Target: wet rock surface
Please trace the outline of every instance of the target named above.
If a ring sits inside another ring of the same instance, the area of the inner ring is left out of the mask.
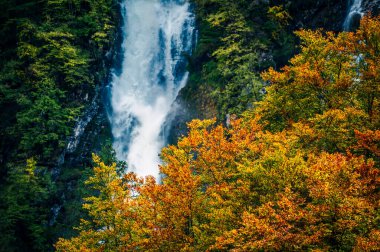
[[[362,6],[365,11],[366,12],[370,12],[374,15],[379,15],[380,13],[380,0],[363,0]]]

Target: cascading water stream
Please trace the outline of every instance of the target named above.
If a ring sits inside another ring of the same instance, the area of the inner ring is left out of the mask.
[[[111,85],[111,108],[110,119],[114,141],[113,145],[118,159],[127,161],[129,171],[135,172],[141,176],[152,175],[159,178],[158,167],[160,160],[158,155],[161,149],[166,143],[164,126],[170,124],[169,114],[173,112],[173,104],[181,88],[186,84],[188,75],[186,68],[186,61],[184,55],[191,53],[194,36],[194,26],[195,20],[189,3],[185,0],[124,0],[122,6],[124,22],[123,33],[124,37],[122,46],[123,54],[123,60],[121,72],[119,76],[114,75]]]
[[[355,19],[356,18],[362,18],[364,14],[362,7],[362,0],[349,0],[349,4],[350,8],[347,15],[345,20],[343,24],[343,30],[346,31],[350,31],[352,28],[353,22]]]

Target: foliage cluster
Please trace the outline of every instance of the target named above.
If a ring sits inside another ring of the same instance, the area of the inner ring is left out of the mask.
[[[0,0],[0,33],[1,37],[0,46],[0,129],[0,197],[1,201],[0,212],[1,220],[0,233],[5,234],[0,237],[0,251],[45,250],[48,244],[46,231],[49,225],[48,221],[51,204],[50,199],[56,190],[50,180],[50,174],[65,146],[68,137],[72,131],[75,119],[80,115],[82,106],[86,103],[86,98],[94,95],[96,86],[101,82],[106,70],[103,63],[104,55],[113,43],[113,38],[115,31],[116,1],[112,0]]]
[[[215,120],[195,120],[190,123],[188,136],[182,138],[176,145],[165,148],[162,153],[163,164],[160,168],[163,180],[159,184],[151,177],[142,179],[131,173],[119,176],[114,165],[105,165],[96,155],[94,173],[87,182],[97,194],[87,198],[84,207],[90,215],[78,228],[81,234],[71,239],[60,239],[56,246],[58,251],[331,251],[380,251],[380,245],[380,165],[380,133],[379,129],[380,95],[379,89],[380,17],[375,18],[365,17],[358,32],[335,34],[318,31],[298,31],[302,44],[302,50],[281,71],[269,70],[263,73],[263,78],[271,83],[266,96],[254,109],[247,111],[241,119],[232,120],[229,126],[216,125]]]
[[[275,62],[280,65],[284,64],[294,52],[295,39],[288,26],[291,18],[283,5],[271,5],[265,1],[254,1],[240,0],[236,1],[216,0],[209,1],[195,0],[200,34],[200,39],[194,54],[191,58],[190,65],[191,74],[189,83],[183,91],[184,97],[189,96],[194,100],[194,94],[199,94],[199,110],[204,114],[217,116],[220,121],[224,119],[227,114],[238,114],[253,106],[253,103],[261,99],[264,93],[263,84],[258,73],[262,70],[275,65]]]

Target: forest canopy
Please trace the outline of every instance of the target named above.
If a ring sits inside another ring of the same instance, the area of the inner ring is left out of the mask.
[[[62,168],[59,164],[76,122],[97,92],[97,87],[104,81],[107,70],[105,66],[106,59],[105,54],[114,43],[116,24],[117,2],[112,0],[0,0],[0,171],[0,251],[50,251],[58,233],[62,234],[62,230],[57,231],[51,226],[55,224],[53,207],[62,200],[63,191],[66,191],[67,184],[62,183],[69,172],[61,172]]]
[[[112,134],[105,107],[111,106],[103,101],[113,69],[118,75],[123,49],[123,1],[111,0],[0,0],[0,251],[301,251],[380,251],[380,177],[380,17],[370,15],[363,17],[358,28],[361,15],[354,16],[349,28],[353,32],[341,32],[342,24],[353,1],[339,0],[190,0],[189,11],[194,13],[197,42],[191,55],[180,54],[189,62],[179,68],[190,73],[187,84],[175,100],[185,109],[168,140],[174,143],[162,150],[159,182],[152,177],[142,178],[133,173],[126,173],[128,164],[118,160],[112,146]],[[360,12],[380,13],[378,0],[363,0]],[[185,0],[145,0],[148,4],[173,2],[185,4]],[[199,118],[187,123],[183,123],[189,118]],[[79,137],[77,125],[83,131]]]
[[[301,50],[280,70],[270,69],[262,73],[262,78],[270,84],[262,101],[225,126],[219,124],[214,120],[194,120],[188,124],[188,135],[181,138],[177,144],[164,148],[161,154],[164,163],[159,167],[162,174],[161,184],[152,177],[138,178],[134,173],[118,174],[116,164],[103,163],[98,156],[94,155],[95,171],[86,183],[96,194],[86,198],[83,206],[88,212],[88,218],[82,220],[79,235],[70,239],[60,239],[55,246],[58,251],[303,251],[380,251],[380,194],[379,190],[380,134],[379,128],[380,120],[380,17],[363,17],[359,30],[355,32],[344,32],[337,34],[330,32],[303,30],[296,33],[301,42]]]

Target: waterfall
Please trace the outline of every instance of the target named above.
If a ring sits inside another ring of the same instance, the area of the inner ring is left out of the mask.
[[[363,17],[364,13],[362,7],[362,0],[349,0],[349,10],[347,15],[343,24],[343,30],[346,31],[350,31],[355,23],[355,21],[357,21],[361,19]]]
[[[188,76],[186,69],[186,55],[191,53],[194,37],[194,27],[195,19],[191,9],[191,5],[185,0],[124,0],[121,5],[124,22],[123,29],[123,42],[122,47],[123,59],[120,74],[114,74],[111,84],[110,104],[111,108],[110,119],[114,141],[113,145],[118,159],[127,161],[129,171],[135,172],[141,176],[152,175],[158,178],[159,174],[158,166],[160,162],[159,153],[166,143],[165,126],[170,125],[173,111],[173,104],[181,88],[186,84]]]

